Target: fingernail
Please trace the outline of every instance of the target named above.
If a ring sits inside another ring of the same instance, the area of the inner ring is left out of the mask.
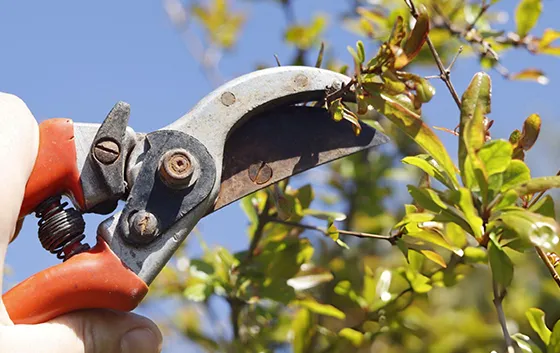
[[[161,348],[155,334],[148,328],[138,328],[132,330],[128,332],[122,337],[121,342],[121,351],[124,353],[159,353]]]

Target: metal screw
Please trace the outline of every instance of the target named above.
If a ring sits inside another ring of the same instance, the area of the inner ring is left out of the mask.
[[[236,99],[236,98],[233,93],[229,92],[226,92],[222,94],[221,99],[222,103],[226,106],[229,106],[235,103]]]
[[[174,149],[167,152],[162,156],[159,169],[161,179],[171,188],[180,189],[187,187],[192,179],[194,168],[188,153],[183,149]]]
[[[130,218],[129,223],[130,232],[136,242],[147,243],[153,240],[158,234],[158,221],[156,217],[151,213],[144,210],[140,210],[132,215]]]
[[[97,143],[94,148],[94,155],[96,159],[100,162],[104,164],[110,164],[116,161],[120,154],[120,147],[115,141],[111,140],[104,140]]]
[[[273,174],[272,168],[267,164],[263,162],[259,162],[261,163],[256,163],[250,166],[248,171],[250,180],[257,184],[261,185],[267,182],[272,178]]]

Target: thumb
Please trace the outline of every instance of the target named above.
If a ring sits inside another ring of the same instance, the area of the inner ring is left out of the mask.
[[[8,353],[100,353],[160,353],[162,348],[162,334],[154,323],[148,319],[132,313],[107,310],[85,310],[64,315],[46,323],[35,325],[24,325],[0,326],[0,351]]]

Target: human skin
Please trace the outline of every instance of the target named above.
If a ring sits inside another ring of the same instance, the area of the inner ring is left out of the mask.
[[[97,309],[93,310],[84,310],[64,315],[45,323],[34,325],[15,325],[10,319],[0,296],[0,352],[5,353],[102,353],[124,352],[151,353],[161,352],[162,336],[157,326],[151,320],[133,313]],[[18,232],[22,221],[18,219],[26,184],[31,172],[37,155],[39,138],[38,123],[25,103],[17,96],[0,92],[0,163],[3,171],[0,177],[0,196],[2,200],[0,204],[0,274],[3,274],[5,258],[8,245]],[[2,288],[2,279],[0,275],[0,288]],[[27,298],[22,298],[23,303]]]

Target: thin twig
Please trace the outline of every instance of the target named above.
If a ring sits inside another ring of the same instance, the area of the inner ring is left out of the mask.
[[[376,239],[381,240],[386,240],[393,243],[397,236],[389,235],[382,235],[351,231],[337,229],[338,233],[352,236],[360,238]],[[300,223],[281,220],[276,218],[271,217],[266,219],[267,221],[294,227],[317,231],[323,233],[323,235],[328,236],[328,233],[326,229],[319,227]]]
[[[432,4],[433,9],[439,15],[434,18],[434,26],[437,28],[442,28],[447,30],[450,34],[459,38],[473,45],[479,45],[482,49],[482,56],[489,56],[496,60],[499,60],[499,56],[497,52],[493,49],[491,44],[486,41],[478,32],[474,26],[470,29],[466,28],[460,28],[455,25],[445,16],[441,10],[436,4]]]
[[[445,83],[453,98],[460,111],[461,107],[461,101],[450,79],[450,72],[445,67],[433,43],[428,34],[426,41],[438,68],[440,72],[440,76],[441,80]],[[408,6],[410,10],[411,15],[416,19],[418,18],[419,14],[414,4],[413,0],[405,0],[405,2]]]
[[[475,18],[467,27],[467,31],[469,31],[474,28],[474,27],[478,21],[484,14],[488,9],[489,9],[490,5],[486,0],[482,0],[481,8],[480,8],[479,12]]]
[[[500,293],[498,287],[498,283],[493,278],[493,289],[494,297],[493,302],[497,312],[499,321],[501,326],[508,353],[516,353],[513,345],[513,341],[508,331],[507,324],[505,316],[503,309],[502,304],[506,294],[505,290]]]
[[[535,246],[535,248],[539,256],[546,266],[554,280],[560,288],[560,276],[556,270],[553,264],[551,263],[549,258],[542,248]]]
[[[278,56],[277,54],[274,54],[275,59],[278,67],[281,67],[282,66]]]

